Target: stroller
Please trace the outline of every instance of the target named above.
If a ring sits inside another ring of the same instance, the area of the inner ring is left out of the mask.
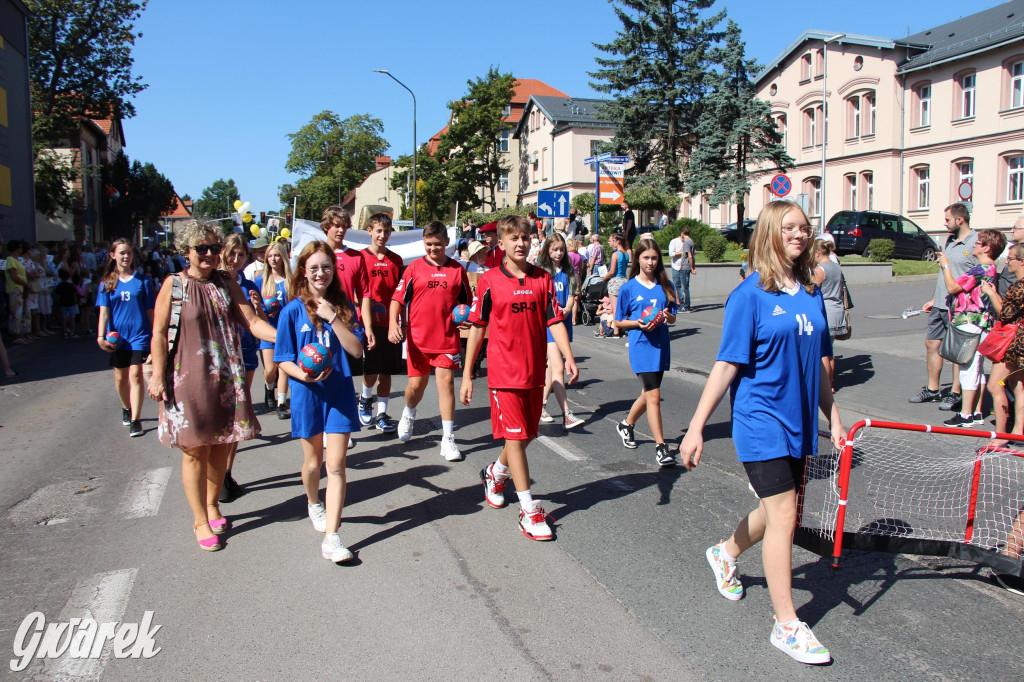
[[[603,281],[600,274],[594,273],[586,278],[581,288],[582,295],[581,302],[580,320],[583,325],[590,325],[596,323],[597,319],[597,311],[600,305],[601,299],[607,296],[607,283]]]

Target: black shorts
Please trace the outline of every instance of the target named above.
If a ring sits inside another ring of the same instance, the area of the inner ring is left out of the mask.
[[[363,357],[354,357],[345,351],[346,358],[350,369],[351,377],[362,376],[363,372]]]
[[[127,349],[118,349],[110,354],[109,367],[123,369],[135,365],[142,365],[149,354],[148,351],[143,351]]]
[[[793,490],[797,490],[802,485],[805,462],[804,458],[786,456],[770,460],[750,462],[743,462],[750,484],[758,498],[762,499]]]
[[[374,348],[365,351],[363,361],[363,374],[372,375],[400,375],[404,373],[406,365],[402,355],[402,345],[393,343],[388,338],[388,329],[374,327],[375,344]]]
[[[645,372],[637,373],[637,377],[640,379],[642,386],[642,391],[645,392],[661,388],[660,387],[664,376],[664,371],[660,371],[656,372]]]

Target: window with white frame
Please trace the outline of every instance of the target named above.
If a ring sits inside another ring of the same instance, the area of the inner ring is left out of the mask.
[[[1024,155],[1017,154],[1005,157],[1007,166],[1007,202],[1011,203],[1024,201]]]
[[[786,147],[788,141],[787,134],[787,118],[785,114],[781,114],[776,117],[776,128],[782,139],[781,143],[784,148]]]
[[[862,193],[864,201],[864,210],[873,210],[873,173],[869,171],[867,172],[862,172],[860,177],[862,186]]]
[[[849,210],[858,210],[858,199],[857,176],[854,174],[845,175],[846,191],[846,204],[845,208]]]
[[[502,115],[504,117],[509,117],[511,114],[511,106],[510,104],[503,106]]]
[[[1024,61],[1012,63],[1010,69],[1010,108],[1017,108],[1024,107]]]
[[[809,217],[817,217],[820,215],[821,193],[821,185],[820,178],[814,177],[804,180],[803,187],[804,193],[808,195],[808,209]]]
[[[809,80],[812,75],[812,58],[811,53],[808,52],[801,57],[801,80]]]
[[[968,160],[957,162],[957,187],[965,181],[970,183],[973,185],[973,160]]]
[[[823,118],[820,104],[816,106],[812,106],[804,110],[804,136],[803,147],[813,147],[821,144],[821,123]]]
[[[921,166],[914,169],[915,197],[914,208],[919,209],[927,209],[930,205],[930,170],[928,166]]]
[[[918,116],[917,125],[922,127],[926,126],[930,126],[931,106],[931,85],[928,84],[919,86],[917,91],[918,99]]]
[[[847,99],[848,113],[849,117],[848,121],[847,138],[859,138],[861,135],[861,99],[858,95]]]
[[[961,94],[961,114],[962,118],[972,118],[975,116],[976,90],[976,73],[971,73],[965,75],[960,78]]]
[[[601,141],[595,139],[590,141],[590,156],[595,156],[599,154],[599,146]]]
[[[499,136],[499,150],[502,152],[509,152],[509,145],[510,131],[506,129],[507,130],[503,130]]]
[[[507,192],[509,187],[509,178],[508,174],[503,174],[499,177],[498,184],[498,188],[497,188],[499,192]]]
[[[864,135],[871,135],[875,134],[876,124],[876,100],[874,92],[862,96],[862,101],[866,110],[864,122]]]

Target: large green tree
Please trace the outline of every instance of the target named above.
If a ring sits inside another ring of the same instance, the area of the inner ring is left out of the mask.
[[[509,173],[510,166],[501,150],[503,133],[511,134],[512,124],[504,120],[504,110],[510,105],[516,80],[512,73],[502,73],[492,66],[484,77],[467,81],[468,90],[464,98],[448,104],[453,116],[447,132],[441,136],[437,152],[448,186],[446,201],[453,205],[456,199],[464,206],[497,208],[497,189],[501,176]],[[478,197],[478,188],[483,188],[484,198]]]
[[[783,172],[794,163],[782,143],[782,138],[773,121],[769,104],[757,97],[752,75],[759,70],[756,61],[745,57],[745,46],[739,26],[729,20],[723,45],[713,51],[720,68],[712,76],[713,89],[704,100],[704,106],[697,128],[697,144],[687,162],[685,189],[691,195],[706,194],[712,209],[728,201],[735,204],[742,239],[746,197],[753,179],[768,172]]]
[[[142,163],[137,160],[131,163],[126,155],[121,152],[103,172],[104,184],[118,189],[119,197],[115,200],[105,202],[103,210],[104,227],[110,234],[120,237],[131,237],[139,223],[148,224],[158,221],[161,213],[172,210],[176,205],[174,188],[171,182],[150,163]]]
[[[132,75],[133,58],[131,52],[135,39],[142,36],[133,27],[147,4],[146,0],[25,0],[30,11],[29,34],[31,95],[33,108],[33,134],[37,209],[50,216],[61,210],[70,210],[73,198],[71,184],[79,175],[78,169],[51,151],[74,132],[79,117],[106,118],[130,118],[136,113],[130,98],[145,89],[140,77]]]
[[[696,142],[696,128],[701,112],[701,101],[707,93],[712,49],[722,36],[718,27],[725,15],[724,10],[708,16],[707,11],[715,4],[714,0],[611,0],[622,27],[611,42],[594,46],[610,56],[595,58],[599,68],[590,73],[594,89],[613,97],[602,109],[603,117],[620,123],[612,145],[617,153],[629,153],[634,163],[630,175],[650,177],[650,184],[665,185],[673,191],[682,190],[684,161]]]
[[[303,176],[295,183],[283,185],[279,188],[279,198],[282,204],[289,204],[297,193],[301,195],[301,203],[314,215],[319,215],[327,206],[339,203],[340,199],[363,182],[376,168],[376,158],[386,152],[388,144],[383,137],[383,121],[366,114],[359,114],[343,119],[333,112],[325,110],[317,114],[297,132],[286,136],[291,140],[292,148],[285,165],[286,171]]]
[[[450,221],[453,215],[454,201],[450,201],[451,196],[448,181],[444,173],[438,156],[429,154],[428,144],[422,144],[417,155],[417,218],[421,223],[433,220]],[[411,177],[412,155],[398,157],[394,165],[395,171],[392,176],[391,188],[403,193],[405,202],[400,214],[403,219],[412,219],[411,192]]]
[[[194,202],[193,211],[194,215],[210,218],[217,218],[227,216],[234,212],[234,202],[240,198],[240,193],[233,179],[218,179],[208,187],[204,189],[199,199]]]

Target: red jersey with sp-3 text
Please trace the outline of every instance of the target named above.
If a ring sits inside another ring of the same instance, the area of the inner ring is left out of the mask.
[[[514,277],[503,264],[484,273],[478,280],[476,294],[469,318],[471,323],[488,327],[488,386],[493,389],[521,389],[543,387],[545,383],[547,348],[546,328],[563,320],[563,314],[558,304],[553,280],[545,270],[530,264],[524,278]]]
[[[444,265],[434,265],[425,256],[410,263],[405,269],[392,297],[406,306],[409,329],[408,340],[419,351],[425,353],[459,353],[461,345],[459,331],[452,319],[452,310],[460,303],[470,304],[472,291],[465,269],[454,259],[447,258]]]
[[[361,312],[359,302],[368,295],[368,279],[363,257],[361,251],[345,246],[342,250],[335,250],[336,271],[341,287],[357,310],[357,316],[361,319]]]
[[[404,264],[401,258],[392,251],[386,250],[379,255],[366,248],[359,252],[363,258],[368,280],[368,287],[371,304],[371,326],[388,328],[390,302],[401,275]]]

